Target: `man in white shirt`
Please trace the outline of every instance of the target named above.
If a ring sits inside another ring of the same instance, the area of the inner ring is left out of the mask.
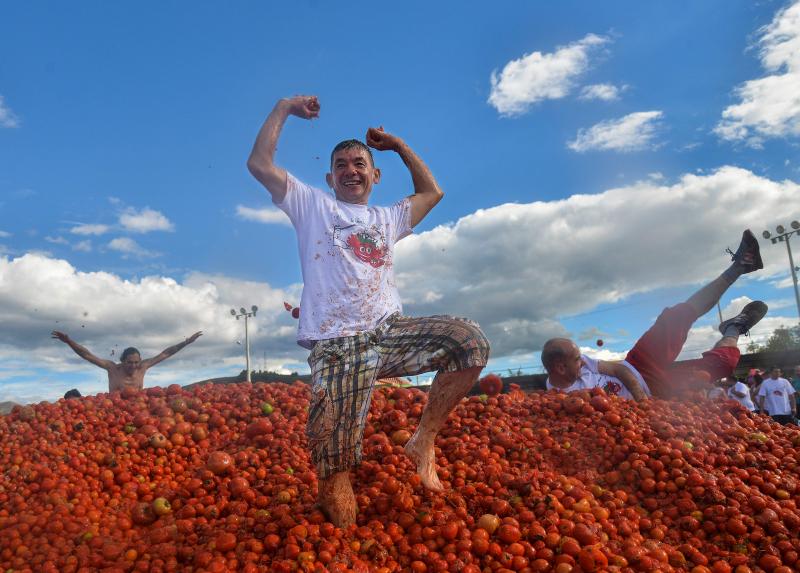
[[[794,396],[795,392],[790,382],[781,376],[781,369],[776,366],[771,369],[769,378],[765,378],[757,394],[760,410],[767,413],[776,421],[784,425],[795,423],[797,416],[797,408]]]
[[[732,385],[728,388],[728,397],[737,401],[747,408],[751,411],[755,411],[756,408],[751,396],[750,389],[745,383],[737,379],[736,379]]]
[[[732,374],[740,355],[737,345],[739,336],[748,332],[767,313],[767,305],[760,301],[753,301],[746,305],[740,314],[719,324],[719,330],[723,336],[712,349],[704,353],[702,358],[675,364],[693,323],[712,308],[728,288],[742,275],[763,268],[758,242],[750,230],[745,230],[737,252],[732,254],[732,264],[716,279],[692,295],[687,301],[666,309],[660,314],[655,323],[636,343],[623,361],[595,360],[583,355],[573,341],[563,338],[556,338],[546,341],[542,351],[541,360],[549,376],[546,383],[548,389],[555,388],[568,392],[598,387],[627,398],[642,400],[652,396],[664,398],[676,396],[687,390],[699,379],[714,380],[726,377]]]
[[[312,395],[306,432],[319,479],[319,505],[335,525],[345,527],[355,522],[357,508],[348,470],[361,462],[361,442],[375,379],[437,371],[417,430],[405,446],[425,487],[438,491],[444,489],[436,473],[434,439],[455,405],[468,393],[488,359],[489,343],[475,322],[443,315],[423,318],[403,317],[393,270],[394,245],[414,228],[444,196],[430,170],[403,140],[378,128],[368,129],[365,143],[347,139],[336,146],[331,155],[331,172],[325,177],[333,195],[306,185],[273,162],[280,132],[289,115],[309,120],[318,117],[320,108],[316,96],[297,96],[279,101],[262,126],[248,161],[249,171],[268,189],[274,203],[290,217],[297,234],[304,283],[297,343],[311,350]],[[397,152],[410,172],[415,193],[387,208],[367,205],[374,184],[380,183],[381,172],[374,164],[371,149]]]

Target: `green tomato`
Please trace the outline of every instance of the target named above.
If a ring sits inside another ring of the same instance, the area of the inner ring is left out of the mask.
[[[171,504],[166,498],[162,497],[157,497],[153,502],[153,510],[156,515],[161,516],[171,513]]]
[[[264,415],[269,415],[273,413],[274,411],[274,407],[268,402],[263,402],[261,405],[261,410]]]

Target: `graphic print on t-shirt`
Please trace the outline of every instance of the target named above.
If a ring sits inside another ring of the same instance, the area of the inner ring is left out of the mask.
[[[778,396],[783,396],[783,392],[780,390],[774,390],[773,393],[773,395]]]
[[[613,381],[609,381],[602,387],[606,394],[613,395],[618,395],[621,389],[621,385]]]
[[[333,241],[335,245],[344,250],[350,250],[359,260],[368,264],[374,268],[383,267],[388,250],[385,239],[380,231],[374,227],[369,229],[356,225],[341,226],[335,225],[333,235]]]

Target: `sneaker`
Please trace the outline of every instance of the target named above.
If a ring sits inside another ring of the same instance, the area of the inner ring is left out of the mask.
[[[752,301],[746,305],[738,315],[732,318],[722,322],[719,326],[719,330],[723,335],[730,325],[738,327],[740,335],[748,334],[750,329],[754,326],[764,317],[769,307],[763,301]]]
[[[743,275],[763,268],[763,263],[760,254],[760,250],[758,242],[756,238],[749,229],[743,232],[742,238],[739,246],[735,254],[729,249],[726,251],[733,256],[731,260],[741,265],[744,268]]]

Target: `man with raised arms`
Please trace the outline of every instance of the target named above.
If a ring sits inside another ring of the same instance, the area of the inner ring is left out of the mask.
[[[704,352],[701,359],[675,362],[684,345],[691,327],[697,319],[713,308],[723,294],[741,275],[763,268],[758,242],[750,231],[746,230],[736,253],[732,257],[732,264],[716,279],[692,295],[687,301],[666,309],[660,314],[655,323],[636,343],[623,361],[595,360],[582,354],[574,342],[564,338],[555,338],[545,342],[541,358],[549,376],[546,383],[548,389],[556,388],[568,392],[600,387],[609,393],[639,400],[652,396],[664,398],[674,396],[691,389],[691,382],[696,379],[715,380],[731,375],[739,360],[738,337],[748,332],[767,313],[767,305],[759,300],[746,305],[740,314],[721,323],[719,327],[722,337],[711,350]]]
[[[304,283],[297,343],[311,351],[308,359],[312,375],[312,395],[306,432],[318,476],[320,506],[333,523],[343,528],[355,522],[357,508],[348,470],[361,462],[361,443],[375,379],[437,371],[417,430],[404,448],[414,462],[424,487],[437,491],[444,489],[436,473],[434,440],[454,406],[468,393],[488,359],[489,343],[475,322],[443,315],[418,319],[403,315],[394,275],[394,245],[411,231],[444,196],[430,170],[402,139],[379,128],[368,128],[365,142],[347,139],[334,147],[326,180],[333,194],[308,186],[274,163],[274,156],[281,131],[289,115],[308,120],[318,117],[320,106],[316,96],[298,96],[278,101],[262,126],[247,164],[250,172],[270,192],[273,202],[288,215],[296,231]],[[369,206],[368,200],[382,173],[374,164],[371,149],[396,152],[410,172],[414,193],[389,207]]]
[[[182,342],[167,348],[157,355],[142,361],[139,350],[133,347],[126,348],[120,358],[120,363],[100,358],[91,353],[88,349],[71,339],[67,334],[57,331],[52,331],[52,337],[66,343],[77,354],[82,358],[106,370],[108,374],[109,386],[109,392],[121,391],[126,388],[139,390],[143,388],[144,376],[147,370],[179,351],[202,335],[202,332],[197,332]]]

